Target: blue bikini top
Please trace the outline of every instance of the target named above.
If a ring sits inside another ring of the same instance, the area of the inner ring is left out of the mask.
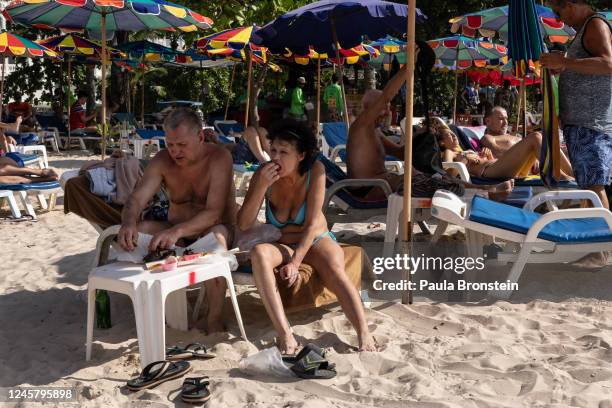
[[[294,220],[287,220],[286,222],[282,223],[277,220],[275,216],[269,201],[266,197],[266,218],[268,223],[273,225],[278,228],[282,228],[288,225],[301,225],[305,222],[306,208],[306,199],[300,208],[297,215]],[[309,170],[308,172],[306,188],[306,196],[308,193],[309,185],[310,183],[311,171]]]

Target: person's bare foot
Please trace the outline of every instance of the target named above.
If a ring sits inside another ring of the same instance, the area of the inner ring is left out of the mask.
[[[292,333],[288,334],[290,335],[284,336],[280,336],[277,340],[277,345],[282,355],[292,356],[297,354],[298,350],[300,346],[296,340]]]
[[[575,262],[570,265],[581,269],[590,270],[597,270],[602,268],[606,266],[607,264],[609,253],[607,252],[595,252],[587,255]]]
[[[41,169],[40,176],[40,177],[44,177],[44,178],[56,180],[59,179],[59,176],[53,169],[47,168],[43,169]]]
[[[373,337],[369,332],[370,331],[366,331],[366,332],[358,336],[359,338],[359,351],[361,352],[366,351],[371,352],[375,352],[379,351],[378,346],[375,341]]]
[[[488,194],[490,199],[496,201],[502,201],[508,198],[514,187],[514,180],[509,180],[504,182],[497,184],[493,186],[488,190]]]

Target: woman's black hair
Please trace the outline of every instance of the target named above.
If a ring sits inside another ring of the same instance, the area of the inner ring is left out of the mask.
[[[317,144],[317,140],[313,132],[305,123],[296,121],[291,119],[284,119],[275,123],[269,130],[268,137],[271,143],[277,140],[284,141],[293,144],[297,151],[304,154],[304,159],[298,164],[298,171],[301,176],[310,170],[315,161],[318,154]]]

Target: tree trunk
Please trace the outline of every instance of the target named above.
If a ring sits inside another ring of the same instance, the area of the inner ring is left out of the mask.
[[[111,66],[111,83],[109,93],[110,100],[119,103],[119,111],[124,112],[128,112],[128,107],[130,95],[129,72],[122,70],[113,63]],[[123,44],[129,41],[129,32],[116,32],[116,44],[113,44],[114,46]]]
[[[375,71],[370,65],[366,65],[364,68],[364,74],[365,90],[374,89],[376,89],[376,82]]]
[[[95,110],[96,104],[96,84],[94,72],[94,66],[88,65],[86,68],[86,87],[85,91],[87,92],[87,114],[91,114]]]
[[[268,67],[266,64],[265,66],[261,68],[257,77],[255,81],[251,77],[251,88],[252,90],[249,96],[249,126],[259,127],[259,115],[255,112],[257,112],[257,103],[259,94],[261,90],[267,73]]]

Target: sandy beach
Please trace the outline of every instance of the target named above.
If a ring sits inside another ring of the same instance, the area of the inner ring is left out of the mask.
[[[523,273],[520,294],[509,301],[470,303],[439,303],[419,299],[412,305],[375,300],[366,312],[369,326],[382,351],[375,353],[355,353],[356,335],[338,305],[288,315],[300,343],[312,342],[329,349],[328,359],[337,365],[338,376],[331,380],[308,380],[249,377],[238,370],[240,359],[274,344],[274,331],[254,287],[238,287],[240,306],[250,343],[241,340],[229,301],[225,313],[229,333],[205,336],[200,320],[188,333],[167,328],[167,345],[198,341],[210,347],[217,357],[210,360],[192,360],[192,375],[210,376],[212,397],[207,407],[281,407],[304,408],[327,407],[583,407],[612,408],[612,267],[594,273],[534,264]],[[184,406],[179,397],[182,380],[171,380],[154,389],[132,393],[124,385],[139,372],[138,345],[132,308],[128,297],[112,294],[112,329],[94,331],[93,360],[85,362],[86,285],[98,233],[86,221],[73,214],[64,215],[61,195],[55,212],[41,213],[38,222],[0,222],[2,237],[0,288],[1,332],[0,387],[33,386],[78,386],[80,400],[72,406],[95,407],[149,407]],[[355,242],[383,239],[384,219],[361,224],[336,224],[340,237]],[[50,165],[61,172],[77,168],[95,157],[73,154],[50,154]],[[0,215],[5,218],[9,212],[4,206]]]

